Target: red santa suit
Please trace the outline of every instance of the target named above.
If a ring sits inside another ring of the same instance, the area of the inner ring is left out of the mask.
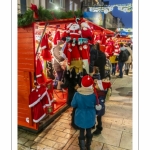
[[[47,90],[46,87],[41,85],[40,87],[39,85],[38,91],[41,96],[41,100],[43,108],[50,106],[51,106],[52,101],[52,97],[49,96],[51,95],[49,95]]]
[[[41,100],[41,96],[38,90],[39,89],[33,89],[33,92],[32,90],[29,96],[29,107],[32,108],[32,114],[33,122],[37,123],[43,119],[45,117],[46,113],[44,111]]]
[[[82,59],[83,63],[83,68],[85,68],[87,72],[88,73],[89,73],[89,69],[90,55],[89,56],[90,52],[90,47],[88,43],[84,43],[80,45],[79,48],[80,55]]]
[[[46,78],[43,72],[43,68],[40,60],[38,57],[37,61],[36,70],[36,77],[38,84],[41,84],[45,82],[46,80]]]
[[[57,43],[60,39],[60,31],[56,31],[53,41],[54,45],[57,45]]]
[[[49,35],[47,34],[45,34],[42,39],[41,44],[41,51],[42,49],[41,56],[42,56],[44,60],[50,61],[52,58],[50,52],[50,50],[48,42]]]

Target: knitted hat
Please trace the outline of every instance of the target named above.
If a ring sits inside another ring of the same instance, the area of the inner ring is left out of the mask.
[[[94,83],[94,82],[91,76],[87,75],[86,75],[82,78],[81,83],[81,85],[84,87],[88,88],[92,88]]]

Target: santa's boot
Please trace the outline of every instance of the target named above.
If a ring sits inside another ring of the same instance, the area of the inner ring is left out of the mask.
[[[92,134],[90,137],[86,136],[86,150],[91,150],[90,146],[92,141],[92,136],[93,138]]]
[[[78,137],[80,150],[86,150],[85,143],[85,136],[84,138]]]

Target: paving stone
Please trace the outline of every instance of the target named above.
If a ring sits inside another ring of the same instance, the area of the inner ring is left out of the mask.
[[[66,150],[80,150],[79,146],[76,146],[72,145]]]
[[[65,138],[58,137],[56,141],[57,142],[65,144],[68,142],[68,139],[63,139]]]
[[[45,137],[46,138],[53,141],[56,141],[56,138],[57,140],[59,136],[51,134],[46,134]]]
[[[38,150],[42,150],[48,146],[45,145],[40,143],[36,143],[32,145],[31,148]]]
[[[71,134],[66,134],[64,138],[70,139],[70,138],[74,136]]]
[[[43,138],[39,136],[35,138],[34,141],[35,142],[40,142],[45,138]]]
[[[53,134],[57,132],[57,130],[53,129],[52,129],[48,131],[48,134]]]
[[[65,145],[66,144],[59,143],[57,142],[53,147],[57,149],[62,150]]]
[[[76,130],[70,129],[67,129],[63,130],[63,132],[71,134],[73,134],[77,131]]]
[[[102,150],[103,144],[103,143],[95,141],[92,141],[91,145],[91,149],[94,150]]]
[[[47,134],[43,131],[43,133],[42,131],[39,135],[38,133],[38,136],[43,137]]]
[[[57,143],[53,141],[48,139],[46,139],[41,142],[40,143],[47,146],[52,147]]]
[[[121,139],[120,146],[122,148],[123,148],[127,149],[132,150],[132,133],[123,132]]]
[[[60,126],[55,126],[54,129],[59,131],[63,131],[67,128]]]
[[[112,129],[107,128],[103,128],[103,129],[100,135],[98,136],[94,136],[93,139],[95,141],[104,143],[109,144],[115,146],[119,146],[120,141],[121,137],[122,131],[120,131]]]
[[[103,150],[127,150],[125,149],[124,149],[110,145],[106,144],[105,143],[102,149]]]
[[[30,147],[35,143],[37,142],[34,141],[27,141],[24,145],[28,147]]]
[[[21,144],[23,144],[27,142],[29,140],[25,138],[23,138],[22,137],[18,139],[18,143]]]
[[[59,131],[55,131],[57,132],[53,134],[61,137],[65,137],[67,134],[67,133]]]
[[[72,143],[75,139],[76,138],[72,138],[70,139],[69,139],[65,146],[62,150],[67,150],[68,148]]]

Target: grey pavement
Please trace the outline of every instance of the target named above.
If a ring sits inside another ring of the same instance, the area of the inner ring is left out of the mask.
[[[94,136],[91,147],[92,150],[132,150],[132,71],[130,74],[121,78],[112,77],[111,81],[112,83],[112,94],[110,98],[106,102],[106,112],[102,119],[103,129],[102,133],[98,136]],[[56,119],[40,133],[36,134],[26,131],[22,129],[18,129],[18,150],[79,150],[78,143],[78,137],[79,131],[74,129],[70,126],[71,120],[71,116],[72,108],[69,108]]]

